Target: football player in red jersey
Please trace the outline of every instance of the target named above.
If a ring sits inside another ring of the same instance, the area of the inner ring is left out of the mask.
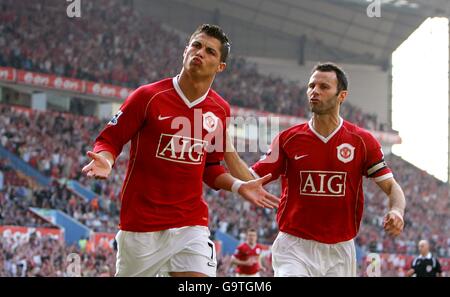
[[[348,85],[347,78],[343,70],[333,63],[317,64],[313,70],[308,84],[307,95],[313,116],[309,122],[294,126],[280,133],[273,141],[270,149],[264,157],[249,169],[234,150],[230,141],[225,158],[231,173],[242,180],[248,180],[271,173],[271,181],[281,177],[282,192],[280,206],[277,213],[277,220],[280,231],[272,247],[272,259],[275,276],[356,276],[356,257],[353,239],[358,232],[363,211],[364,200],[362,182],[364,176],[373,180],[386,194],[389,199],[389,208],[384,218],[384,230],[394,237],[402,232],[404,224],[403,217],[406,204],[404,194],[385,161],[381,146],[370,132],[342,119],[339,111],[348,94]]]
[[[260,277],[259,271],[264,269],[261,263],[261,253],[263,249],[261,245],[257,243],[257,233],[255,229],[251,228],[247,230],[246,237],[246,241],[241,244],[237,247],[235,252],[232,257],[231,264],[237,265],[236,270],[236,277]]]
[[[220,163],[223,159],[227,119],[230,115],[230,105],[211,88],[215,75],[225,70],[230,44],[227,37],[218,26],[203,24],[193,33],[183,55],[183,67],[179,75],[140,87],[129,96],[112,119],[96,139],[93,151],[86,154],[93,160],[81,170],[89,177],[106,178],[110,175],[115,160],[126,143],[131,140],[130,158],[121,193],[120,229],[116,236],[118,247],[116,269],[116,276],[152,276],[168,274],[172,276],[216,276],[216,256],[213,242],[209,239],[208,218],[208,207],[203,198],[203,181],[215,189],[224,189],[238,193],[247,200],[259,206],[272,208],[278,205],[278,198],[265,191],[261,184],[269,179],[270,175],[256,181],[244,182],[231,176]]]

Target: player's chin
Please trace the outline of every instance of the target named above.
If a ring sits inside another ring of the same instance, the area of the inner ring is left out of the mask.
[[[311,112],[315,113],[319,113],[319,109],[314,106],[310,104],[310,108]]]

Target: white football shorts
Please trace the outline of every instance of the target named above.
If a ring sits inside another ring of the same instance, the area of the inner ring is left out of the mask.
[[[356,277],[356,253],[353,239],[351,240],[334,244],[326,244],[311,240],[303,239],[280,231],[272,246],[272,261],[275,277]]]
[[[116,272],[115,276],[138,276],[140,277],[167,276],[169,272],[198,272],[212,277],[216,277],[216,268],[217,264],[215,247],[213,242],[209,239],[210,233],[209,229],[204,226],[186,226],[188,227],[175,228],[154,232],[132,232],[120,230],[116,235],[117,247]]]

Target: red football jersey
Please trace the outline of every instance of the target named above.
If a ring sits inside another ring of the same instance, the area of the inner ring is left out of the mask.
[[[257,258],[254,260],[256,260],[260,257],[262,250],[263,250],[259,244],[256,244],[253,248],[245,242],[237,246],[234,256],[236,259],[244,261],[249,259],[249,258],[253,257]],[[250,266],[241,265],[237,265],[236,269],[236,273],[250,275],[257,273],[260,269],[259,261],[254,261],[257,262]]]
[[[362,182],[363,176],[372,178],[377,182],[394,176],[386,164],[380,144],[369,132],[341,118],[338,128],[326,138],[317,133],[312,126],[312,121],[292,127],[280,133],[274,140],[268,153],[251,168],[256,175],[263,176],[269,173],[273,173],[272,180],[276,179],[281,176],[282,191],[280,204],[277,214],[277,220],[281,231],[305,239],[331,244],[349,240],[355,237],[358,232],[363,211],[364,201]]]
[[[94,152],[109,151],[117,158],[126,143],[131,139],[130,157],[126,176],[122,187],[121,196],[120,229],[137,232],[150,232],[185,226],[199,225],[208,226],[208,209],[203,197],[203,180],[212,187],[216,177],[226,171],[219,163],[223,158],[226,122],[230,114],[229,104],[211,89],[202,97],[190,103],[182,92],[175,77],[140,87],[129,96],[120,109],[96,139]]]

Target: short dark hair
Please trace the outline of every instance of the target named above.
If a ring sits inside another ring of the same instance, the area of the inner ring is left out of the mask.
[[[257,232],[255,228],[248,228],[247,231],[247,233],[252,232],[258,233]]]
[[[335,64],[331,62],[327,62],[325,63],[320,63],[314,66],[312,73],[316,71],[325,72],[335,72],[337,79],[338,82],[337,87],[337,93],[338,93],[344,90],[348,90],[348,81],[346,73],[340,67]]]
[[[205,24],[203,24],[198,27],[197,28],[191,36],[189,42],[197,35],[201,33],[204,33],[219,40],[221,43],[221,62],[226,62],[226,60],[229,54],[231,47],[230,41],[224,32],[219,26],[215,25]]]

